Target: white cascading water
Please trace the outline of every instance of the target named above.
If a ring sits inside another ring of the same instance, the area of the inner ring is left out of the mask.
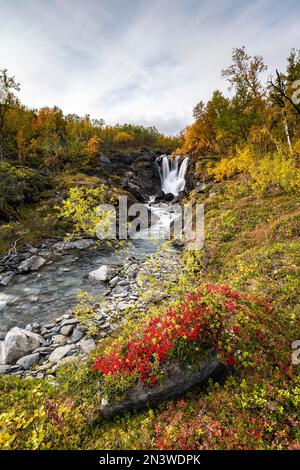
[[[188,168],[188,160],[187,156],[180,164],[180,158],[181,157],[177,156],[173,159],[167,156],[163,156],[161,166],[159,166],[159,172],[161,181],[161,185],[162,191],[166,194],[170,193],[176,196],[185,189],[187,168]]]

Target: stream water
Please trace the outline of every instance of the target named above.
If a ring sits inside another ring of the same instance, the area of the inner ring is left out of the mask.
[[[5,331],[14,326],[25,327],[28,323],[35,322],[44,324],[56,318],[65,313],[77,304],[77,295],[81,289],[91,294],[96,300],[100,300],[103,295],[107,290],[106,284],[88,278],[89,272],[98,268],[104,264],[117,264],[122,262],[129,252],[137,258],[141,259],[155,251],[157,246],[149,240],[135,240],[129,248],[116,252],[101,252],[95,248],[83,251],[74,251],[70,254],[64,254],[43,267],[40,271],[24,275],[18,275],[10,285],[0,289],[0,331]]]

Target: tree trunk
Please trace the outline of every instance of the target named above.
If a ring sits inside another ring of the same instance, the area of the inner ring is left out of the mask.
[[[292,153],[292,149],[290,136],[288,124],[286,117],[286,114],[283,110],[283,120],[285,133],[287,141],[288,146],[291,153]]]

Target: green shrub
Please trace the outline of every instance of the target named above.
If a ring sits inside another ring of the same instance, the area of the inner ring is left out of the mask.
[[[5,162],[6,163],[0,163],[0,218],[6,219],[10,216],[15,216],[20,205],[31,202],[37,201],[39,194],[45,186],[45,181],[33,170],[25,168],[19,168]]]

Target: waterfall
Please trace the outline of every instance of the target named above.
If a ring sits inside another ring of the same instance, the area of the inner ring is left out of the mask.
[[[170,193],[176,196],[185,189],[187,168],[188,168],[188,160],[187,156],[183,161],[180,161],[180,157],[178,155],[173,159],[166,155],[162,157],[161,166],[158,164],[162,191],[166,194]]]

